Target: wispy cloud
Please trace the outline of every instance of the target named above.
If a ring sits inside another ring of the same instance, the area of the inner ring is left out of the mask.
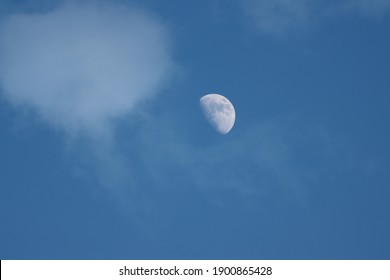
[[[346,0],[341,2],[340,5],[340,9],[342,9],[347,12],[356,12],[363,16],[368,17],[380,17],[390,12],[390,0]]]
[[[273,1],[261,0],[243,0],[242,2],[245,15],[248,15],[257,28],[261,31],[268,34],[281,35],[287,31],[298,28],[306,27],[310,19],[311,13],[309,5],[310,1],[304,0],[277,0]]]
[[[254,199],[258,201],[263,197],[274,197],[294,203],[305,203],[308,185],[316,180],[317,176],[309,163],[310,159],[306,161],[300,153],[304,154],[308,151],[302,151],[304,146],[310,142],[319,143],[312,150],[312,156],[321,157],[326,145],[322,140],[322,134],[313,126],[299,127],[299,122],[294,120],[272,119],[241,127],[223,137],[216,135],[216,139],[212,138],[209,143],[198,143],[196,131],[189,135],[192,140],[184,139],[180,132],[183,128],[169,117],[165,119],[160,117],[159,122],[152,120],[143,124],[143,128],[137,136],[137,146],[141,152],[139,156],[140,162],[144,164],[149,184],[156,187],[159,191],[163,190],[171,192],[179,191],[186,188],[196,189],[207,194],[210,199],[216,201],[223,200],[229,194],[248,200]],[[156,150],[154,139],[159,139],[159,146]]]
[[[379,17],[387,14],[390,10],[390,0],[345,0],[337,1],[307,0],[275,0],[271,1],[265,0],[241,0],[243,11],[257,29],[263,33],[273,35],[278,37],[283,36],[290,32],[297,31],[306,30],[331,16],[341,16],[347,14],[356,14],[367,17]]]
[[[78,4],[72,2],[44,12],[13,14],[3,19],[0,28],[0,48],[1,52],[0,83],[3,94],[8,100],[17,105],[26,106],[36,111],[42,119],[70,134],[107,134],[112,127],[112,121],[133,112],[140,103],[154,96],[163,90],[172,73],[174,65],[170,53],[170,38],[164,25],[152,14],[124,6],[118,6],[114,4]]]

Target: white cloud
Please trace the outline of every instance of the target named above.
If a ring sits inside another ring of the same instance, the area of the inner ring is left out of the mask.
[[[174,65],[170,55],[170,39],[163,24],[150,14],[133,8],[111,4],[77,4],[73,3],[60,6],[50,12],[14,14],[3,19],[0,28],[0,81],[1,91],[8,100],[17,105],[24,105],[36,111],[45,121],[72,134],[84,132],[88,135],[100,134],[112,128],[112,120],[122,117],[130,113],[143,101],[154,96],[162,90],[172,74]]]

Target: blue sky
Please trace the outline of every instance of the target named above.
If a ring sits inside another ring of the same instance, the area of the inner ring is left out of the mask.
[[[0,5],[0,171],[0,259],[390,259],[390,172],[389,98],[390,84],[390,0],[304,1],[221,0],[201,1],[47,1],[4,1]],[[236,124],[226,136],[216,133],[203,117],[198,99],[207,93],[219,93],[230,99],[236,110]]]

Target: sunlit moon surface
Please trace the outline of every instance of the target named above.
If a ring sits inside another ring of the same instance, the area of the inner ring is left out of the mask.
[[[235,120],[235,110],[231,102],[225,97],[221,95],[217,94],[208,94],[200,98],[200,105],[205,117],[209,122],[219,133],[223,134],[227,134],[232,128],[234,124]]]

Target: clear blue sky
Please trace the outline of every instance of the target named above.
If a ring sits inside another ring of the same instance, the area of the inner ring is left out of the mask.
[[[20,1],[2,0],[0,7],[0,259],[390,259],[390,134],[389,130],[390,78],[390,0],[304,1],[263,0],[141,1]],[[203,118],[198,99],[207,93],[219,93],[230,99],[236,110],[236,122],[229,134],[219,135]]]

